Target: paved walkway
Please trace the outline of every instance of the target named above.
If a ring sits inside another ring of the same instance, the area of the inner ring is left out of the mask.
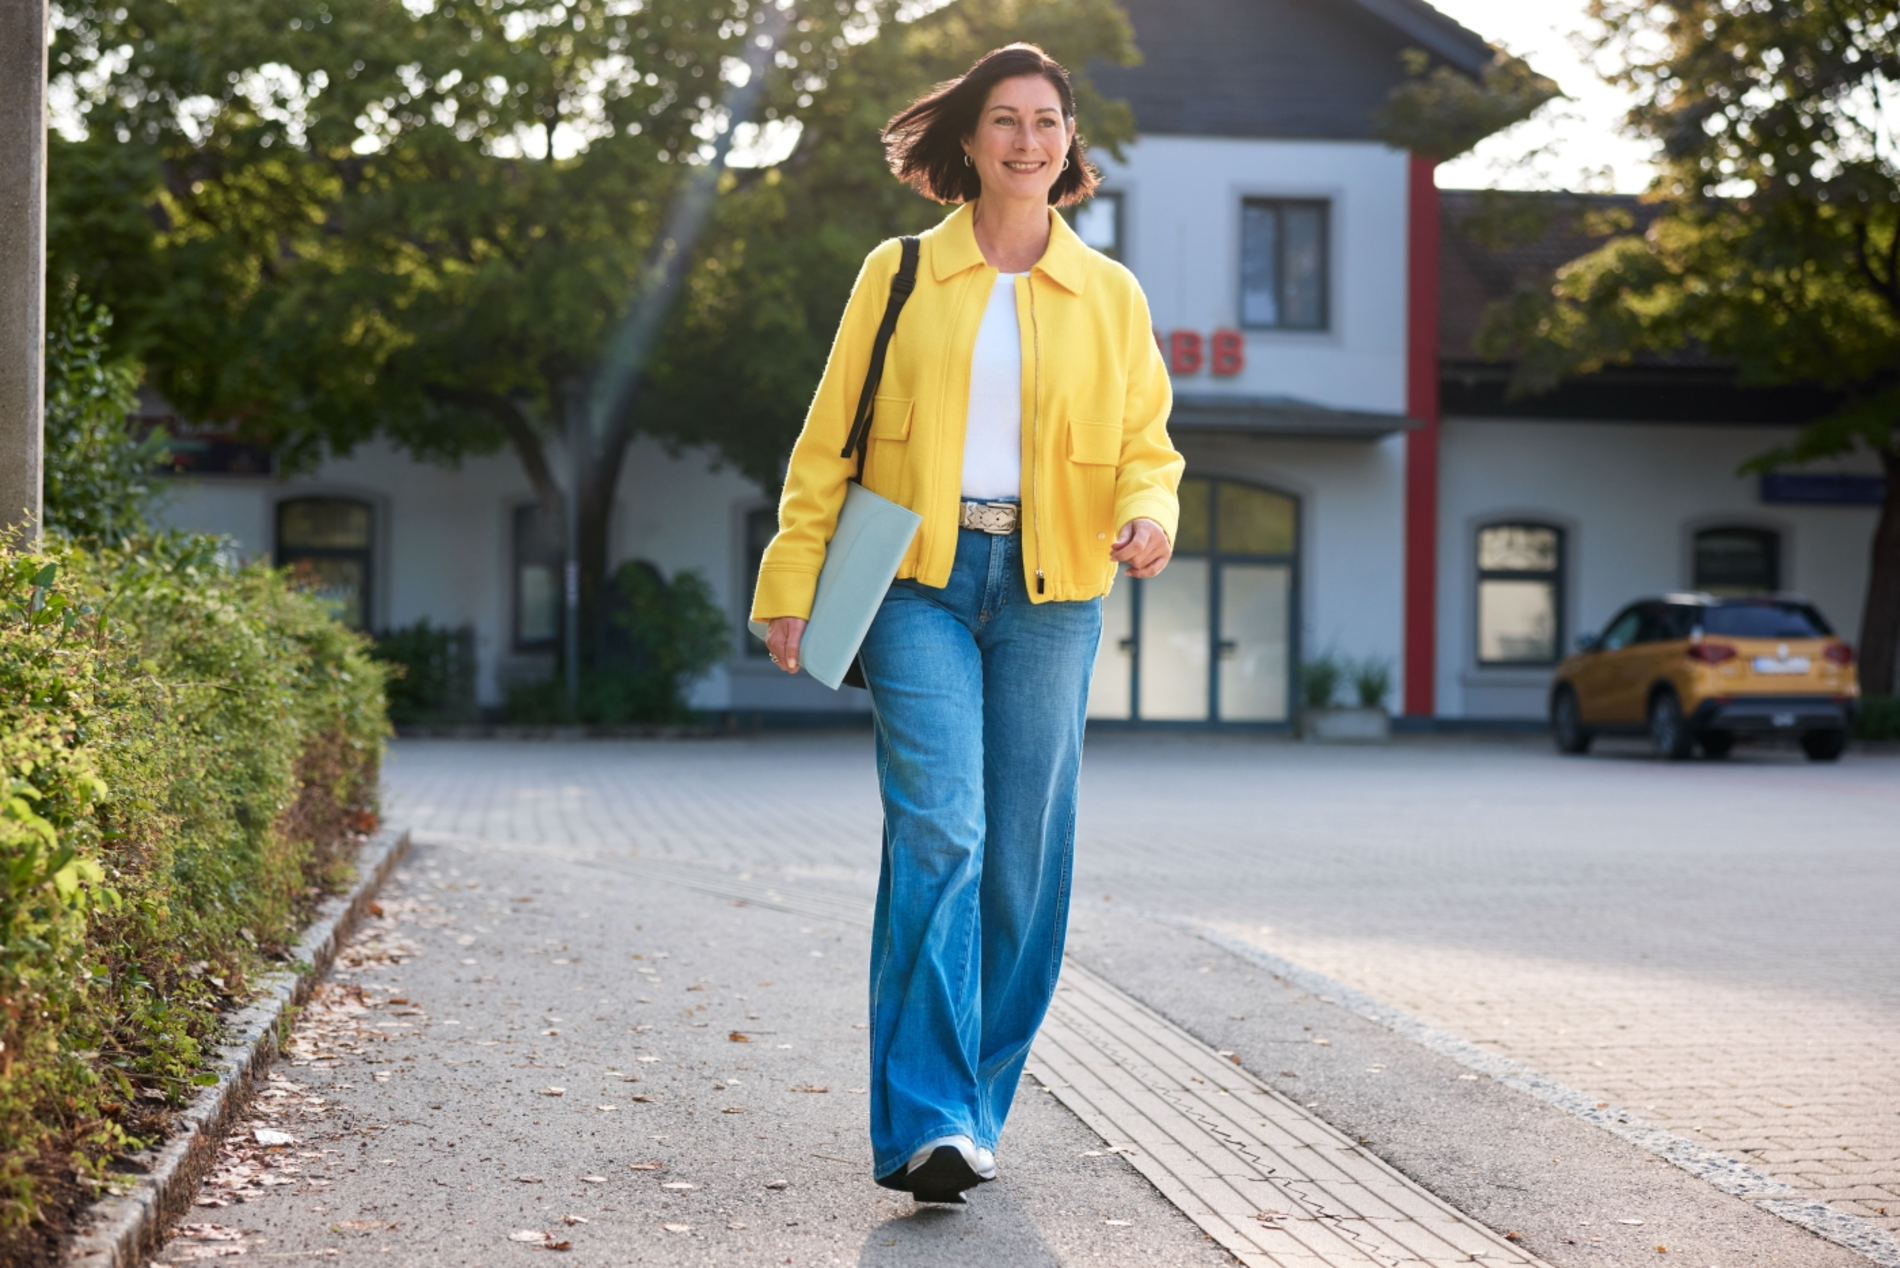
[[[1715,1265],[1864,1263],[1574,1119],[1536,1107],[1142,913],[1206,921],[1891,1228],[1899,1227],[1900,975],[1899,761],[1856,757],[1826,768],[1763,753],[1723,764],[1664,765],[1613,754],[1575,762],[1523,744],[1434,742],[1334,751],[1248,738],[1114,735],[1091,738],[1081,827],[1074,950],[1086,963],[1369,1146],[1431,1189],[1558,1266],[1623,1263],[1661,1243]],[[246,1193],[295,1196],[234,1209],[281,1253],[366,1252],[387,1222],[392,1255],[439,1237],[452,1262],[489,1262],[512,1232],[572,1239],[576,1253],[732,1262],[924,1262],[953,1244],[898,1203],[840,1178],[862,1169],[861,935],[848,920],[796,920],[654,881],[653,866],[716,867],[732,879],[796,887],[861,905],[875,868],[877,809],[863,734],[676,743],[398,743],[388,765],[390,813],[424,842],[387,909],[417,958],[382,968],[374,951],[311,1021],[359,1040],[287,1073],[280,1110],[291,1123],[314,1108],[310,1140],[233,1157]],[[1049,1098],[1024,1095],[1009,1148],[1039,1161],[955,1235],[986,1239],[973,1262],[1223,1262],[1223,1253]],[[598,1161],[553,1148],[545,1129],[563,1121],[603,1140]],[[634,1103],[617,1080],[643,1070],[665,1095]],[[607,858],[652,860],[645,884],[601,864]],[[635,1234],[688,1223],[668,1250]],[[455,1176],[417,1166],[455,1147]],[[426,1026],[427,1043],[364,1039]],[[777,962],[774,987],[749,983],[759,962]],[[734,1044],[748,1025],[786,1038]],[[782,1207],[798,1225],[757,1223]]]
[[[1900,882],[1900,759],[1851,755],[1838,766],[1813,766],[1786,752],[1745,750],[1729,763],[1661,764],[1629,751],[1562,760],[1541,744],[1445,742],[1351,751],[1229,737],[1093,736],[1079,831],[1079,896],[1094,903],[1137,905],[1217,921],[1270,948],[1758,1167],[1900,1233]],[[814,876],[861,876],[874,865],[877,811],[863,735],[660,746],[527,745],[504,751],[449,744],[399,745],[389,771],[405,821],[433,830],[578,844],[628,843],[648,853],[786,865]]]

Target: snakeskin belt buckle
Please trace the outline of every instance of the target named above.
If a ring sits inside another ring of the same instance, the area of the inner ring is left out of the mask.
[[[965,500],[961,502],[960,524],[962,528],[980,531],[993,535],[1011,535],[1019,529],[1019,504],[1007,502],[985,502]]]

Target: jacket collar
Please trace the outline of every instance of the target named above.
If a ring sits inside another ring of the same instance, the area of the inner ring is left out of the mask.
[[[932,275],[940,283],[972,267],[988,267],[974,236],[974,205],[966,203],[958,208],[925,235],[929,239]],[[1082,243],[1063,217],[1052,208],[1049,213],[1052,222],[1050,240],[1044,255],[1032,269],[1076,295],[1082,294],[1086,285],[1089,248]]]

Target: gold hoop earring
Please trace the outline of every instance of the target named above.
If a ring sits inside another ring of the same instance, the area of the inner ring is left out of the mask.
[[[970,167],[973,166],[973,161],[970,155],[966,153],[964,159],[966,167]]]

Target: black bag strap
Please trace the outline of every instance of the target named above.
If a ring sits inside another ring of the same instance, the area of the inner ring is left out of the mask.
[[[921,239],[912,235],[900,238],[902,254],[899,270],[893,278],[888,302],[876,336],[870,362],[846,445],[840,456],[857,458],[856,481],[861,484],[868,447],[868,434],[874,410],[875,394],[881,380],[888,348],[900,314],[915,286]]]

